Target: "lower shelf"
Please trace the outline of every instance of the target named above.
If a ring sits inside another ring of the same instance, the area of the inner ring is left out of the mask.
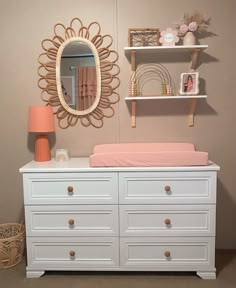
[[[193,128],[194,124],[194,115],[196,108],[198,98],[199,99],[206,99],[207,97],[207,95],[182,95],[170,96],[166,95],[168,96],[131,96],[125,97],[126,102],[127,101],[131,101],[131,123],[133,128],[137,127],[136,126],[136,101],[143,100],[162,100],[183,99],[185,100],[190,99],[189,112],[188,126]]]
[[[178,99],[202,99],[207,98],[207,95],[178,95],[174,96],[168,95],[164,95],[166,96],[131,96],[125,97],[126,102],[127,101],[138,100],[161,100]]]

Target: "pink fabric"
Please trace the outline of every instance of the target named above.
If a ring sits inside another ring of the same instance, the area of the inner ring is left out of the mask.
[[[99,145],[95,146],[93,155],[91,155],[89,159],[91,167],[118,167],[159,166],[187,166],[204,165],[208,165],[208,153],[195,151],[194,145],[190,143],[123,143],[121,144],[109,144]]]
[[[191,143],[121,143],[117,144],[104,144],[96,145],[94,148],[94,154],[98,153],[119,152],[149,152],[170,151],[195,151],[195,146]]]
[[[79,111],[87,109],[92,106],[95,100],[97,91],[96,88],[97,86],[96,81],[96,67],[94,66],[82,66],[78,68],[77,69],[77,78],[76,76],[77,88],[78,94],[77,105],[76,109],[81,110]]]

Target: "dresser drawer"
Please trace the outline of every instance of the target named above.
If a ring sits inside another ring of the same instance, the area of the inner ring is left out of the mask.
[[[48,205],[48,206],[25,206],[26,226],[27,235],[34,236],[118,236],[118,205],[112,205],[57,205],[53,206]]]
[[[204,269],[214,270],[214,254],[215,252],[214,237],[172,237],[168,238],[164,237],[154,237],[150,238],[146,237],[134,238],[135,237],[125,238],[122,237],[120,241],[120,249],[121,253],[120,264],[121,268],[130,269],[145,270],[145,269],[162,271],[167,270],[171,271],[172,270],[176,271],[180,270],[189,271],[194,271]]]
[[[127,172],[119,173],[120,203],[125,204],[184,204],[199,203],[203,204],[216,202],[216,173],[212,172],[196,172]]]
[[[97,204],[118,204],[118,184],[117,173],[106,173],[36,173],[23,174],[24,184],[24,190],[25,204]]]
[[[118,238],[114,237],[61,237],[27,237],[27,262],[31,270],[35,269],[42,270],[65,270],[94,269],[113,267],[118,267],[119,263],[119,243]]]
[[[215,205],[120,205],[120,235],[123,236],[215,236]]]

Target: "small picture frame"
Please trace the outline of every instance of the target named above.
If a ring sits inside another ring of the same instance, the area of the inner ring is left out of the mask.
[[[180,80],[180,95],[198,95],[199,93],[199,73],[197,72],[190,72],[186,73],[181,73]]]
[[[55,160],[59,162],[60,161],[68,161],[69,159],[69,154],[68,149],[56,149],[55,156]]]
[[[163,46],[175,46],[178,41],[179,41],[178,32],[177,30],[174,30],[170,28],[166,28],[168,29],[161,31],[161,36],[159,40],[159,41],[162,45]]]
[[[135,47],[154,46],[159,46],[160,31],[159,28],[129,28],[128,31],[128,46],[131,47]]]

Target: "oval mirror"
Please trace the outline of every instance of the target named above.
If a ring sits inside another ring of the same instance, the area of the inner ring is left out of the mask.
[[[119,94],[115,91],[119,86],[120,82],[118,76],[120,71],[119,67],[116,63],[118,59],[118,53],[110,48],[113,42],[112,37],[107,34],[102,36],[100,25],[96,22],[92,22],[88,27],[84,26],[79,18],[73,18],[68,27],[59,23],[54,26],[54,32],[55,36],[51,39],[46,39],[42,41],[42,47],[44,52],[40,54],[38,60],[40,64],[38,71],[40,78],[38,82],[39,89],[42,89],[41,96],[42,100],[48,105],[53,106],[55,115],[57,116],[60,128],[67,128],[70,126],[75,126],[79,121],[83,126],[87,127],[91,125],[97,128],[103,127],[103,117],[109,118],[114,115],[114,109],[112,105],[118,102],[120,98]]]
[[[65,41],[60,47],[57,54],[57,60],[58,64],[56,68],[56,76],[58,95],[62,105],[66,110],[75,115],[86,115],[92,112],[97,106],[99,102],[101,93],[101,81],[100,62],[96,48],[89,40],[79,37],[72,37]]]

